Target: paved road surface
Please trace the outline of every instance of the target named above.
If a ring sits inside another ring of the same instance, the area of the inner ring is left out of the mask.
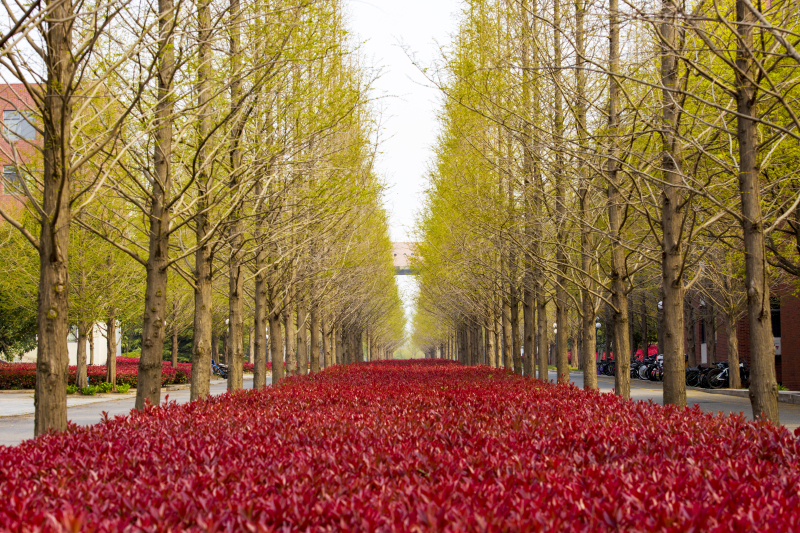
[[[709,393],[693,390],[687,390],[687,405],[697,404],[704,412],[744,413],[748,419],[752,419],[752,409],[748,398]],[[656,403],[662,404],[663,398],[663,391],[661,382],[648,382],[637,380],[631,380],[631,397],[636,400],[652,400]],[[783,425],[790,429],[800,428],[800,405],[784,403],[779,403],[780,420]],[[601,391],[610,392],[614,387],[614,378],[605,376],[598,376],[598,385]],[[570,373],[570,380],[579,387],[583,386],[583,373]],[[549,374],[551,380],[556,380],[556,372],[552,371]]]
[[[121,398],[112,400],[73,406],[68,406],[67,418],[78,425],[91,425],[99,422],[103,411],[107,411],[110,417],[128,414],[135,404],[135,395],[128,394]],[[32,414],[19,416],[2,416],[3,406],[3,398],[0,394],[0,445],[12,446],[20,443],[26,439],[32,438],[34,417]],[[174,400],[181,404],[189,401],[190,392],[188,388],[182,390],[162,391],[162,398],[168,394],[170,401]],[[212,381],[210,390],[211,394],[221,394],[227,391],[226,382],[222,380]],[[252,375],[244,375],[244,388],[252,388]],[[267,383],[271,384],[271,378],[267,376]]]

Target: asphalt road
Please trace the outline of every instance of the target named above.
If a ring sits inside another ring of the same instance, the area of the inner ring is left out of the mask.
[[[708,393],[691,389],[687,391],[687,405],[697,404],[703,411],[714,413],[721,412],[726,414],[731,413],[743,413],[752,420],[752,411],[750,402],[748,398]],[[631,380],[631,395],[632,399],[643,401],[651,400],[656,403],[663,404],[663,390],[660,382],[648,382],[637,380]],[[800,404],[779,403],[780,422],[789,429],[800,427]],[[611,392],[614,387],[614,378],[605,376],[598,376],[598,384],[600,391]],[[583,387],[583,375],[579,373],[570,373],[570,379],[578,387]],[[551,380],[556,380],[556,373],[551,370],[550,375]]]
[[[103,411],[107,412],[110,417],[118,415],[126,415],[133,409],[135,402],[135,396],[128,395],[124,398],[76,406],[68,407],[67,418],[78,425],[91,425],[99,422]],[[34,417],[31,413],[27,415],[0,417],[0,445],[13,446],[33,437]],[[169,394],[169,400],[184,404],[189,401],[190,392],[188,388],[183,390],[162,391],[162,401],[165,396]],[[213,395],[226,393],[227,389],[226,381],[217,380],[212,382],[210,391]],[[244,375],[244,388],[252,388],[252,375]],[[267,377],[267,383],[271,384],[271,377]],[[2,398],[0,398],[0,411],[2,408]]]

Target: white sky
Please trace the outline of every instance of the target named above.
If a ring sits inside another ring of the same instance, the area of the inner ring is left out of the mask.
[[[381,152],[378,162],[378,173],[391,185],[386,200],[389,213],[392,239],[396,242],[407,241],[422,194],[426,167],[431,155],[429,148],[434,144],[437,128],[435,114],[438,104],[438,92],[428,86],[424,77],[411,62],[402,47],[406,46],[422,64],[428,65],[437,57],[439,45],[447,45],[455,29],[459,0],[348,0],[348,26],[356,34],[368,63],[380,69],[381,77],[376,81],[374,97],[381,98],[377,105],[382,111],[383,126]]]
[[[459,5],[459,0],[349,0],[349,27],[356,34],[368,63],[380,69],[381,75],[375,84],[374,98],[380,98],[378,105],[382,113],[383,129],[377,171],[390,185],[386,199],[390,220],[391,237],[394,242],[409,241],[411,229],[421,200],[425,183],[424,176],[438,128],[435,116],[439,103],[439,96],[436,89],[428,87],[426,79],[411,62],[403,48],[407,48],[421,64],[428,65],[439,56],[439,46],[446,46],[455,30]],[[412,304],[416,286],[416,276],[397,276],[409,326],[412,318]]]

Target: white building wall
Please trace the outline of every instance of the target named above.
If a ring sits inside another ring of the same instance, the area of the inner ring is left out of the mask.
[[[95,325],[93,329],[94,343],[94,365],[105,365],[107,360],[106,323],[100,323]],[[69,359],[69,365],[73,366],[77,365],[77,338],[71,333],[68,337],[67,344]],[[21,362],[36,362],[37,354],[37,349],[33,349],[22,356]],[[116,352],[117,357],[121,355],[121,330],[117,327],[116,337],[117,341]],[[87,338],[86,354],[87,360],[87,365],[90,361],[90,352],[89,341]]]

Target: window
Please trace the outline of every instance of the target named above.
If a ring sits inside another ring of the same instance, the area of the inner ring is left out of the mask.
[[[4,132],[9,141],[26,140],[36,140],[36,131],[30,120],[31,113],[27,112],[20,112],[12,110],[5,110],[3,113],[3,118]]]
[[[12,165],[5,165],[3,168],[3,192],[7,194],[15,192],[21,192],[20,179],[16,166]]]
[[[780,311],[781,309],[780,298],[776,297],[771,297],[770,300],[771,317],[772,333],[773,337],[777,338],[781,338],[781,318]]]

